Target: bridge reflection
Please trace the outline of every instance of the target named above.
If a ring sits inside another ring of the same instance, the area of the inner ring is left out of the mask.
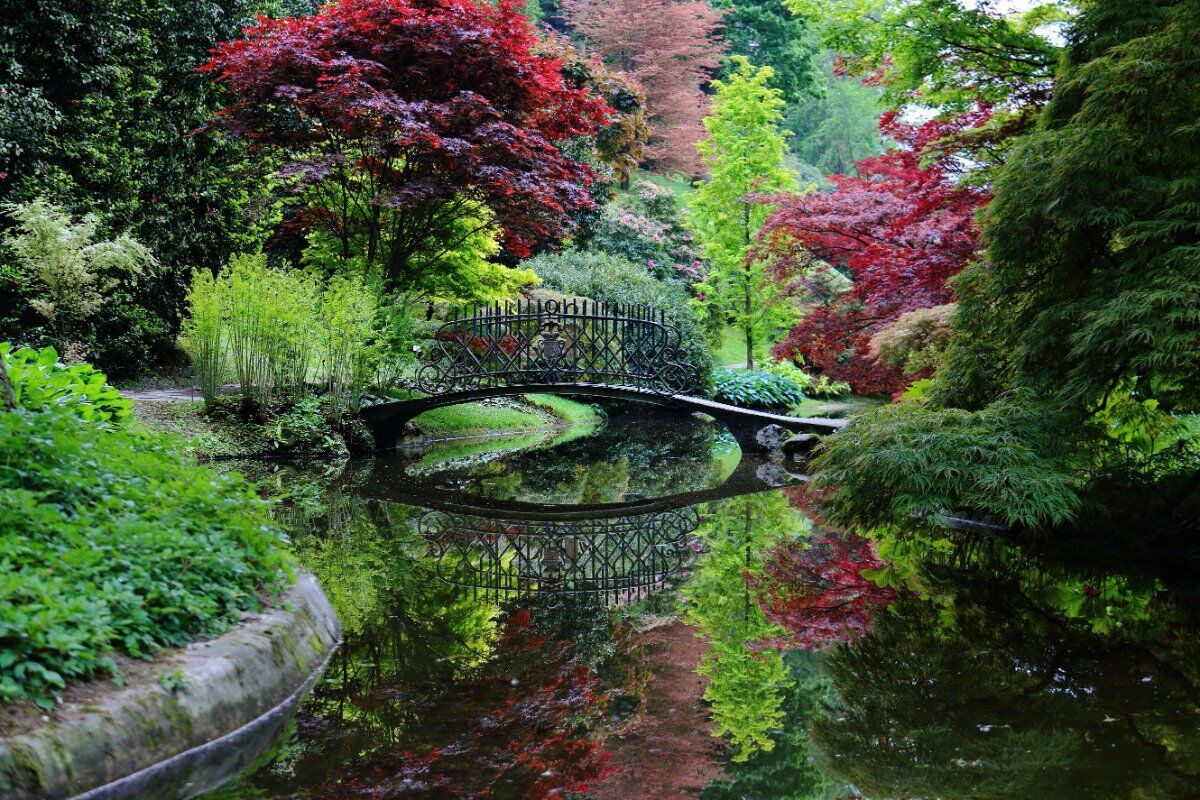
[[[419,518],[419,533],[435,548],[439,578],[446,583],[466,587],[493,599],[526,594],[590,594],[613,604],[636,601],[669,584],[670,580],[683,576],[700,548],[691,539],[700,522],[699,510],[694,507],[632,516],[560,520],[533,520],[428,511]]]

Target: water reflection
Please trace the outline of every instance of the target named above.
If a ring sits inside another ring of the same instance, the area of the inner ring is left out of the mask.
[[[299,560],[317,575],[345,623],[346,642],[273,761],[216,796],[226,798],[662,798],[830,800],[837,798],[1195,798],[1200,784],[1200,650],[1194,563],[1119,544],[1120,532],[1105,531],[1106,548],[1008,540],[993,532],[907,532],[854,536],[820,525],[818,507],[799,488],[767,489],[760,476],[772,465],[745,460],[730,468],[718,432],[657,419],[633,446],[621,426],[554,448],[447,457],[416,454],[357,467],[293,498],[285,510]],[[692,696],[670,692],[654,679],[699,636],[706,644],[685,667],[703,676]],[[684,704],[708,723],[679,730]],[[1140,558],[1104,558],[1138,549]],[[395,502],[401,484],[411,502]]]
[[[434,548],[439,578],[445,583],[470,588],[486,597],[502,598],[533,593],[594,594],[611,603],[627,603],[640,599],[683,575],[701,546],[691,538],[700,521],[695,507],[662,512],[619,517],[535,520],[426,510],[419,518],[418,531]]]

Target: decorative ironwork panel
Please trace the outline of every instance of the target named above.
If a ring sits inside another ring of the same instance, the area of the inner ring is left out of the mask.
[[[538,521],[486,517],[430,510],[419,517],[419,531],[435,549],[440,578],[447,583],[471,588],[498,599],[515,594],[546,593],[602,595],[609,603],[629,602],[653,593],[684,572],[699,551],[691,536],[699,525],[699,515],[694,507],[638,516],[584,520]]]
[[[682,394],[696,389],[698,371],[681,357],[679,328],[667,322],[661,311],[643,306],[602,304],[589,301],[522,300],[512,304],[477,307],[457,314],[440,326],[425,354],[425,362],[417,376],[420,390],[433,394],[508,386],[559,384],[603,384],[637,388],[664,394]]]

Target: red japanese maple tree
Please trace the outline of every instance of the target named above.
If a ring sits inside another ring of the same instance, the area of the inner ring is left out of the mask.
[[[879,128],[899,145],[876,157],[857,162],[857,175],[830,175],[833,192],[764,198],[778,209],[767,219],[759,234],[759,254],[769,258],[780,280],[803,281],[814,261],[821,261],[848,272],[854,282],[850,292],[824,296],[824,303],[807,315],[774,350],[777,358],[799,357],[831,378],[849,381],[856,391],[869,394],[898,391],[907,377],[897,368],[875,362],[868,349],[869,338],[878,327],[913,309],[945,304],[952,299],[948,283],[980,250],[976,211],[990,198],[986,191],[959,179],[967,164],[960,153],[944,145],[962,131],[983,126],[991,112],[983,106],[949,121],[937,119],[915,126],[902,122],[897,111],[886,113]],[[821,287],[814,286],[812,294],[821,297]]]
[[[651,138],[645,154],[659,171],[695,173],[702,167],[694,145],[706,135],[702,122],[709,104],[701,88],[716,70],[722,50],[717,33],[724,15],[702,0],[563,0],[562,7],[567,21],[588,39],[593,49],[613,65],[629,73],[645,89],[647,110],[651,126]]]
[[[240,40],[221,44],[205,67],[228,92],[231,101],[207,127],[249,138],[256,150],[268,150],[299,197],[298,224],[322,227],[340,240],[344,250],[381,266],[392,285],[400,285],[431,262],[420,255],[443,252],[474,231],[462,220],[473,218],[501,226],[507,246],[520,257],[536,242],[566,234],[574,212],[594,207],[586,187],[594,179],[589,167],[566,156],[558,146],[566,139],[593,133],[609,119],[612,110],[589,89],[565,87],[559,60],[533,54],[538,38],[514,0],[491,3],[473,0],[337,0],[309,18],[261,19]]]
[[[773,550],[761,576],[747,578],[757,593],[767,620],[784,628],[788,634],[757,643],[762,647],[819,650],[832,644],[852,641],[869,630],[874,615],[891,604],[896,596],[895,590],[879,586],[862,575],[862,571],[884,567],[868,539],[848,534],[827,533],[809,541],[791,538]]]

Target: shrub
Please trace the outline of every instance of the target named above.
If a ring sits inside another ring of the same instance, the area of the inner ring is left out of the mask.
[[[86,336],[85,328],[97,311],[107,303],[111,292],[121,280],[145,274],[157,268],[157,262],[147,248],[126,233],[110,240],[97,240],[98,219],[91,214],[77,221],[60,208],[40,198],[25,204],[4,204],[2,209],[15,219],[17,225],[3,237],[3,242],[14,255],[22,277],[28,281],[30,306],[47,322],[56,345],[83,353],[82,341]]]
[[[239,476],[218,474],[188,463],[170,437],[130,429],[96,412],[95,381],[103,375],[39,363],[32,369],[27,356],[13,354],[11,378],[22,405],[0,415],[0,625],[0,702],[28,699],[49,710],[67,680],[116,673],[112,653],[148,658],[159,648],[181,646],[198,637],[218,632],[258,605],[258,592],[281,581],[287,566],[265,504]],[[47,396],[38,383],[56,384],[52,402],[34,400]]]
[[[182,327],[181,333],[182,343],[189,354],[195,367],[202,396],[209,401],[216,397],[225,375],[226,361],[223,345],[223,316],[222,299],[217,280],[211,272],[206,270],[197,270],[193,275],[192,283],[186,299],[190,312]]]
[[[689,282],[703,278],[704,266],[691,234],[680,222],[680,213],[673,194],[668,190],[646,181],[636,184],[636,197],[621,204],[608,204],[592,223],[584,247],[627,259],[642,267],[659,279],[671,279]]]
[[[285,387],[302,393],[313,349],[312,331],[317,327],[317,288],[314,280],[302,273],[270,269],[263,254],[244,254],[233,257],[217,282],[222,316],[234,373],[245,397],[255,397],[261,407],[265,407],[273,393]]]
[[[744,407],[757,408],[774,408],[791,406],[802,401],[805,396],[799,384],[790,378],[764,371],[736,370],[718,370],[713,373],[713,397],[718,401]]]
[[[62,364],[54,348],[47,348],[37,351],[30,348],[21,348],[13,352],[10,342],[0,342],[0,359],[6,364],[16,403],[27,410],[38,411],[53,407],[68,408],[85,420],[102,422],[122,420],[131,414],[131,405],[118,391],[107,384],[105,375],[84,364],[67,366]]]
[[[522,264],[537,273],[546,287],[566,294],[591,298],[602,302],[642,304],[661,310],[669,322],[681,330],[681,351],[684,359],[698,370],[702,387],[707,385],[712,368],[712,361],[686,288],[679,283],[656,280],[641,267],[625,259],[594,251],[567,250],[560,253],[544,253],[526,261]]]
[[[377,319],[380,313],[376,294],[364,285],[359,279],[334,276],[322,293],[319,313],[323,370],[329,393],[337,405],[348,411],[357,410],[361,400],[362,391],[370,381],[380,360],[379,347],[374,344]]]
[[[188,295],[189,317],[184,326],[184,341],[196,369],[204,398],[211,405],[225,376],[234,377],[246,399],[254,398],[260,410],[265,410],[274,396],[287,395],[294,399],[304,396],[311,381],[325,384],[338,411],[355,407],[364,388],[369,384],[381,359],[375,330],[381,314],[376,293],[360,279],[335,276],[325,283],[309,272],[271,269],[261,254],[235,256],[218,276],[197,270]]]
[[[854,416],[846,429],[824,440],[820,454],[812,463],[813,486],[822,493],[823,516],[835,524],[869,529],[881,527],[901,530],[915,526],[939,527],[942,513],[979,514],[1017,527],[1059,524],[1070,521],[1080,508],[1077,455],[1078,443],[1063,432],[1074,430],[1078,438],[1088,433],[1061,413],[1025,394],[1008,396],[980,412],[932,408],[909,404],[888,406]]]
[[[766,368],[767,372],[786,378],[796,383],[805,396],[817,398],[837,398],[847,396],[851,391],[851,386],[845,382],[833,380],[826,376],[815,376],[803,370],[790,361],[774,361]]]
[[[903,314],[894,320],[885,324],[873,333],[870,339],[870,352],[883,364],[901,368],[906,376],[926,376],[933,373],[940,364],[950,340],[950,325],[956,304],[946,304],[916,310]]]

